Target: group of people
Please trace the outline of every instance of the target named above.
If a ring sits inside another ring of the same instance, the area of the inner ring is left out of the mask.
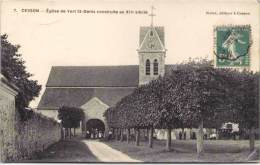
[[[91,139],[89,138],[94,139],[99,139],[104,137],[104,132],[100,130],[96,129],[90,129],[92,130],[87,130],[86,133],[86,138]]]
[[[186,140],[186,132],[184,132],[184,133],[180,131],[179,134],[179,139],[182,140]]]

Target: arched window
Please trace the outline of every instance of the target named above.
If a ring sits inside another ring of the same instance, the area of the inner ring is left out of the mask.
[[[153,71],[154,75],[158,75],[158,63],[157,59],[155,59],[153,64],[153,68],[154,70]]]
[[[150,60],[148,58],[146,61],[146,75],[150,75]]]

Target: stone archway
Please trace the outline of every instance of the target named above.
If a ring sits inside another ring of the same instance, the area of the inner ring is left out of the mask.
[[[102,120],[98,119],[90,119],[86,122],[85,126],[86,130],[86,138],[96,139],[98,138],[102,138],[104,137],[105,129],[105,124]]]
[[[105,126],[105,135],[109,134],[108,133],[108,127],[105,119],[103,115],[105,111],[109,108],[109,106],[103,102],[98,98],[96,97],[94,97],[91,99],[86,103],[81,106],[81,107],[83,110],[85,115],[85,119],[83,121],[84,124],[82,124],[82,131],[83,135],[87,137],[86,135],[87,131],[86,129],[86,125],[89,120],[96,119],[101,121]]]

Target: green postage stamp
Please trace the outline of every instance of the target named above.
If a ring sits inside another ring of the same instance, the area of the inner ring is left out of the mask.
[[[250,47],[252,43],[251,40],[251,30],[250,25],[245,25],[235,26],[231,25],[229,26],[216,26],[214,29],[215,40],[214,44],[215,50],[214,52],[215,56],[215,66],[218,67],[249,67],[250,65]]]

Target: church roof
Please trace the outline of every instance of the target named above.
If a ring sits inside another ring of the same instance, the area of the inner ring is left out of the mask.
[[[138,65],[127,65],[125,66],[56,66],[52,67],[46,87],[136,87],[139,82],[139,70]]]
[[[113,106],[125,96],[131,93],[134,89],[135,88],[111,88],[107,87],[109,88],[46,88],[45,92],[44,93],[38,106],[38,109],[50,110],[57,109],[62,106],[64,106],[79,107],[88,102],[91,98],[96,97],[109,106]]]
[[[88,102],[91,98],[96,97],[102,101],[109,106],[113,106],[124,97],[132,92],[139,84],[139,72],[138,65],[127,65],[125,66],[56,66],[52,67],[46,87],[45,91],[41,98],[38,109],[50,110],[57,109],[61,106],[66,106],[79,107]],[[165,65],[165,74],[169,73],[172,67],[174,69],[175,65]]]

